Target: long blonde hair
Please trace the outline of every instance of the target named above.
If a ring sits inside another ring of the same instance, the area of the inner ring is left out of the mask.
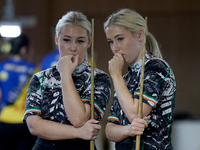
[[[133,10],[129,9],[122,9],[117,12],[110,15],[106,22],[104,24],[104,31],[108,26],[115,25],[119,25],[124,27],[128,30],[134,34],[139,33],[137,32],[141,29],[145,30],[145,20],[140,14]],[[146,33],[146,48],[148,52],[150,52],[155,56],[162,59],[162,55],[159,48],[158,43],[154,36],[148,31],[148,27]]]

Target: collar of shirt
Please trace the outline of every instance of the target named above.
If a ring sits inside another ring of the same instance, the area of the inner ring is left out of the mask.
[[[138,61],[131,66],[128,67],[128,72],[134,72],[136,70],[140,69],[142,66],[142,59],[141,57]],[[152,57],[153,57],[152,53],[149,52],[145,54],[145,65],[147,61],[147,60]]]

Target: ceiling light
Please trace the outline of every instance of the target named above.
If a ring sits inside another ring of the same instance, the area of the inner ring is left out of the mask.
[[[21,33],[21,27],[20,23],[16,22],[0,22],[0,33],[2,37],[12,37],[10,38],[18,37]]]
[[[13,0],[6,0],[6,3],[4,13],[1,21],[0,22],[0,35],[3,37],[11,37],[11,38],[19,36],[21,33],[21,25],[18,20],[17,22],[16,20],[14,11],[14,7]]]

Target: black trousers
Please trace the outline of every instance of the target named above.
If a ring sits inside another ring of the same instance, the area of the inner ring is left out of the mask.
[[[128,138],[120,142],[117,142],[115,146],[116,150],[135,150],[135,143],[133,142],[133,138],[131,137]]]
[[[34,145],[34,144],[36,140],[38,138],[32,135],[31,135],[26,124],[9,124],[1,122],[0,123],[0,150],[31,150],[31,149]]]
[[[46,140],[43,139],[38,137],[38,138],[32,150],[90,150],[90,141],[88,141],[80,139],[63,140],[54,141]],[[95,149],[96,150],[96,146]]]

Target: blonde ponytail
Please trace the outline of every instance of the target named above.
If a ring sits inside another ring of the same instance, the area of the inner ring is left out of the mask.
[[[150,52],[155,56],[159,58],[163,59],[162,55],[160,51],[160,49],[158,43],[153,35],[149,32],[148,32],[146,36],[146,48],[148,52]]]

